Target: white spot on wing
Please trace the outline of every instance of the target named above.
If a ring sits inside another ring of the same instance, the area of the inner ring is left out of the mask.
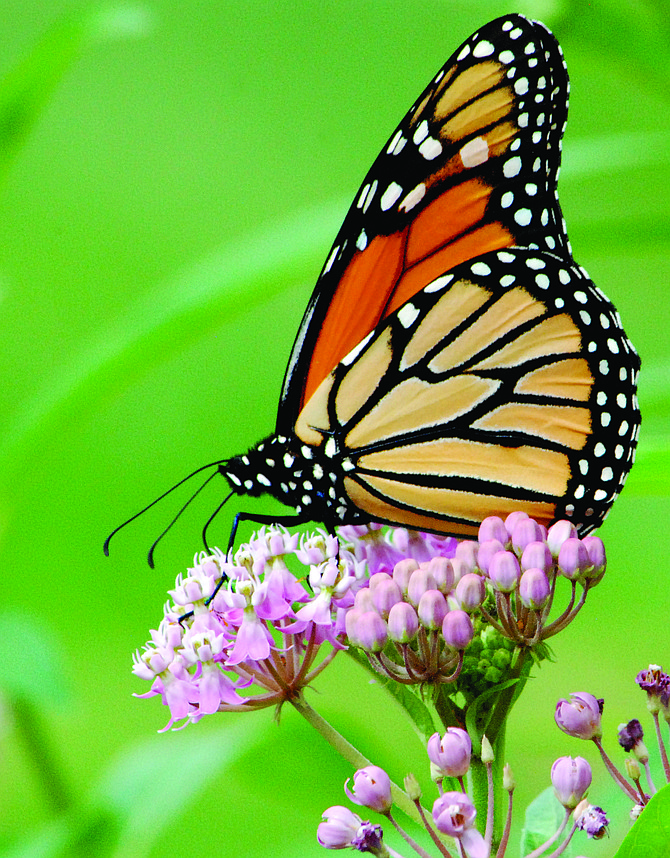
[[[341,362],[343,365],[348,366],[352,364],[364,348],[365,348],[372,336],[373,332],[370,332],[367,336],[344,357]]]
[[[419,315],[419,311],[412,303],[408,302],[399,309],[397,313],[397,317],[402,326],[407,329],[411,326]]]
[[[420,202],[425,195],[426,191],[426,184],[421,183],[408,193],[399,205],[399,210],[409,211]]]
[[[468,169],[472,168],[487,161],[489,157],[489,147],[485,139],[480,136],[466,143],[461,149],[459,154],[464,167]]]
[[[402,193],[402,187],[395,182],[391,182],[386,189],[383,194],[380,201],[380,206],[383,211],[385,211],[391,208],[399,198]]]

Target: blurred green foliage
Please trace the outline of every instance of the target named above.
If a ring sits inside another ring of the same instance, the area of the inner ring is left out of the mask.
[[[285,362],[306,300],[350,199],[384,140],[437,67],[476,26],[506,11],[521,11],[550,24],[564,48],[573,85],[560,194],[577,259],[615,302],[644,362],[639,390],[644,422],[638,464],[602,532],[610,559],[609,573],[575,624],[554,643],[556,660],[535,673],[513,715],[507,754],[517,776],[519,808],[545,787],[554,756],[589,752],[552,725],[555,698],[582,689],[606,698],[606,746],[615,753],[616,725],[644,713],[644,698],[632,685],[633,676],[650,662],[668,662],[668,461],[670,402],[669,101],[670,32],[662,0],[459,2],[222,3],[156,0],[143,6],[74,12],[68,0],[5,1],[0,27],[0,379],[0,530],[5,594],[0,619],[0,680],[5,694],[0,771],[0,855],[181,855],[199,852],[253,858],[276,853],[278,836],[292,854],[319,855],[314,832],[323,808],[342,802],[341,783],[350,772],[290,710],[278,730],[270,714],[212,717],[183,732],[151,737],[168,719],[157,701],[134,701],[130,692],[146,690],[130,674],[130,655],[160,618],[165,590],[199,547],[200,526],[222,497],[223,485],[214,483],[159,548],[155,572],[145,566],[146,549],[177,509],[165,503],[118,536],[107,561],[101,543],[112,528],[198,465],[239,452],[271,430]],[[312,703],[399,781],[409,767],[429,786],[421,749],[406,725],[357,665],[340,657],[320,680]],[[612,841],[589,850],[606,856],[628,828],[622,811],[612,826]],[[604,775],[590,791],[593,802],[615,809]],[[211,538],[225,543],[233,508],[218,518]],[[260,500],[246,507],[266,511],[278,508]]]

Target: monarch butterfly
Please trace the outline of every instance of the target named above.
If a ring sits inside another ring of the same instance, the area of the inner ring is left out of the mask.
[[[639,360],[614,307],[573,260],[556,190],[569,92],[568,75],[560,46],[546,26],[512,13],[491,22],[467,39],[433,78],[382,149],[357,194],[325,263],[297,334],[283,384],[275,432],[244,455],[214,464],[236,494],[271,495],[297,511],[286,522],[320,521],[328,525],[377,521],[458,536],[474,536],[483,517],[523,510],[544,524],[568,517],[583,536],[603,522],[633,463],[640,418],[635,394]],[[239,518],[270,522],[270,517],[239,514]]]

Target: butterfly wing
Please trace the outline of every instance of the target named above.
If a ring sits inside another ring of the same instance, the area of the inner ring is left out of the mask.
[[[441,273],[484,252],[516,245],[536,247],[569,257],[570,250],[556,193],[561,138],[567,114],[569,82],[560,47],[546,27],[515,14],[492,21],[468,39],[449,59],[399,125],[369,171],[335,241],[303,318],[287,369],[278,413],[277,433],[289,434],[302,408],[332,369],[379,323]]]
[[[550,253],[524,247],[487,253],[438,277],[391,315],[329,374],[301,412],[295,431],[300,439],[345,463],[344,489],[354,505],[375,520],[474,537],[481,521],[488,514],[504,515],[520,508],[544,524],[567,516],[583,535],[599,525],[621,489],[633,460],[639,425],[636,388],[639,359],[623,330],[615,308],[574,263]]]

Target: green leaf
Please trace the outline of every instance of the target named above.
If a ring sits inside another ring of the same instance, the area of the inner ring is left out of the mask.
[[[616,858],[647,858],[652,855],[656,858],[670,858],[670,784],[655,794],[629,832],[616,854]]]
[[[566,812],[557,800],[552,787],[547,787],[528,807],[525,814],[524,827],[521,834],[520,855],[525,855],[542,845],[555,834],[563,822]],[[560,853],[567,858],[574,854],[570,843],[565,851]]]

